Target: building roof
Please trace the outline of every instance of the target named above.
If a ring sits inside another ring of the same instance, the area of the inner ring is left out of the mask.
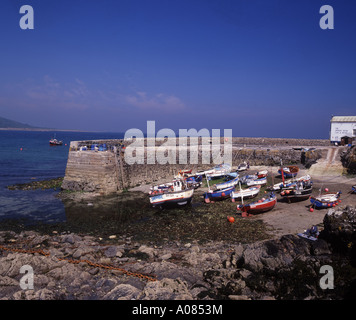
[[[356,116],[333,116],[331,120],[331,122],[356,122]]]

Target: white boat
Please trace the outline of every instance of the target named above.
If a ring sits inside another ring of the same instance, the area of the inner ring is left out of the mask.
[[[284,185],[283,186],[283,182],[278,183],[273,185],[273,186],[268,188],[268,189],[273,191],[277,191],[281,190],[281,188],[285,187],[289,187],[297,183],[298,182],[307,182],[311,180],[311,179],[310,175],[306,175],[296,179],[285,180]]]
[[[237,169],[237,171],[241,172],[239,171],[244,171],[248,169],[249,167],[247,163],[245,161],[244,163],[240,164]]]
[[[231,172],[231,165],[227,164],[220,164],[209,170],[198,172],[197,171],[196,175],[202,175],[208,177],[210,177],[210,179],[215,178],[216,178],[227,175]]]
[[[267,184],[267,179],[268,178],[264,177],[263,178],[251,180],[249,180],[246,182],[247,186],[263,185]]]
[[[267,176],[268,174],[268,170],[260,170],[262,171],[258,171],[256,174],[258,178],[268,177]]]
[[[157,192],[158,191],[150,192],[150,202],[154,207],[158,206],[162,207],[165,206],[176,205],[180,206],[185,205],[191,202],[194,192],[194,188],[188,188],[185,183],[181,180],[177,180],[172,183],[172,186],[170,186]]]
[[[253,186],[246,189],[242,189],[238,191],[233,191],[231,194],[232,203],[233,202],[237,201],[235,200],[243,199],[247,199],[255,197],[259,192],[261,188],[260,184],[255,186]]]
[[[235,186],[237,185],[239,181],[239,177],[237,175],[237,177],[233,179],[222,183],[216,184],[213,186],[211,187],[215,190],[218,190]]]

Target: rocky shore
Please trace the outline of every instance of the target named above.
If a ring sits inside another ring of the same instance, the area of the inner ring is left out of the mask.
[[[27,230],[20,232],[0,231],[0,298],[4,300],[64,299],[127,300],[170,300],[174,299],[203,300],[228,299],[232,300],[291,299],[340,299],[355,298],[356,280],[355,248],[356,232],[356,211],[354,207],[348,207],[327,210],[324,220],[324,228],[317,241],[313,242],[291,234],[284,235],[279,238],[249,243],[226,241],[212,241],[201,244],[194,242],[172,242],[159,245],[136,242],[130,237],[109,236],[105,239],[87,235],[53,231],[51,235]],[[333,267],[334,277],[333,289],[321,289],[320,280],[323,275],[320,271],[325,264]],[[25,265],[32,267],[34,276],[33,281],[33,289],[23,290],[19,284],[24,274],[20,274],[20,268]]]

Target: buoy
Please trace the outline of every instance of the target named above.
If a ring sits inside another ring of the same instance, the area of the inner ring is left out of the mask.
[[[337,205],[335,203],[331,205],[334,207]]]
[[[326,193],[327,192],[330,190],[327,188],[324,189]]]
[[[21,147],[20,150],[21,151],[24,149]]]
[[[230,223],[233,223],[235,221],[234,217],[228,216],[227,218]]]
[[[311,212],[315,211],[314,210],[312,207],[308,210]]]
[[[281,192],[281,195],[284,196],[285,194],[285,192]]]
[[[225,198],[225,193],[224,192],[221,194],[223,198],[224,196]]]
[[[339,200],[339,203],[341,203],[341,200]]]
[[[240,210],[239,204],[237,207],[237,210]]]

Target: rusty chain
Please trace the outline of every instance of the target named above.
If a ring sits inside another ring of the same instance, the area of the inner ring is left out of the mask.
[[[141,279],[153,282],[153,281],[157,281],[156,277],[152,275],[147,275],[142,273],[138,273],[129,271],[122,268],[117,267],[104,264],[99,264],[85,259],[81,259],[75,260],[73,259],[56,257],[59,261],[66,261],[73,264],[78,264],[82,262],[94,267],[110,270],[114,270],[119,271],[123,273],[128,276],[136,277]],[[41,249],[36,250],[32,249],[22,249],[5,247],[0,245],[0,250],[9,252],[24,253],[28,253],[33,254],[37,253],[44,256],[49,257],[50,253],[45,251]]]

